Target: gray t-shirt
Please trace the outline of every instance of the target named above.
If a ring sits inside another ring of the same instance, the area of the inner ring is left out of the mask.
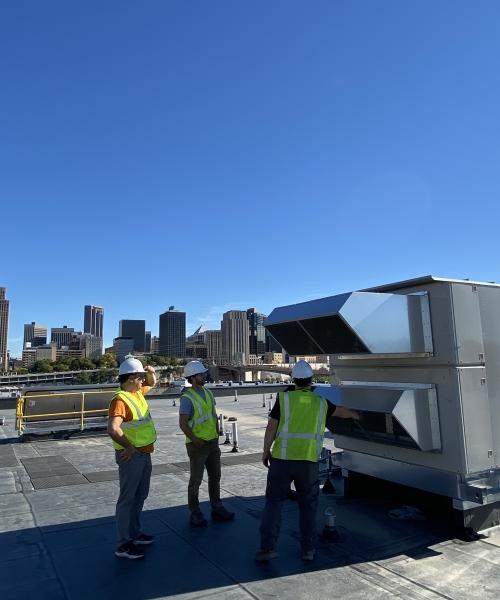
[[[186,415],[190,418],[192,418],[194,414],[194,408],[192,403],[189,397],[185,395],[181,395],[180,401],[179,414],[182,415]],[[205,400],[205,391],[202,387],[196,391]],[[215,405],[215,398],[214,403]]]

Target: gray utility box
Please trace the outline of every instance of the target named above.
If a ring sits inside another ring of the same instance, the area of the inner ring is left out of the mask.
[[[266,327],[291,355],[329,354],[333,386],[324,393],[331,401],[361,411],[363,416],[360,424],[350,420],[333,419],[336,445],[344,450],[339,459],[342,468],[448,496],[453,499],[455,508],[465,510],[500,501],[500,285],[439,278],[429,276],[416,279],[275,309],[264,323]]]

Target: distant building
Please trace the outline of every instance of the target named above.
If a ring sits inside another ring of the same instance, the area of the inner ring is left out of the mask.
[[[57,341],[53,341],[49,343],[41,346],[40,346],[35,349],[36,352],[35,357],[36,362],[43,360],[53,361],[52,362],[56,361],[57,355],[58,346]]]
[[[284,360],[284,356],[283,353],[279,352],[266,352],[264,355],[264,364],[283,364]]]
[[[58,348],[62,348],[64,346],[69,347],[72,338],[76,333],[74,329],[65,325],[61,328],[51,328],[51,342],[56,342]]]
[[[84,310],[84,333],[87,333],[99,338],[103,338],[103,308],[99,306],[89,305],[85,305]]]
[[[103,355],[103,315],[104,311],[102,307],[91,305],[85,305],[84,310],[84,333],[93,336],[91,343],[92,348],[93,358]],[[98,348],[99,341],[100,339],[100,344]]]
[[[47,326],[33,322],[24,325],[23,349],[35,348],[39,346],[43,345],[47,343]]]
[[[116,355],[118,363],[122,363],[126,356],[133,353],[135,340],[131,337],[121,337],[121,336],[114,339],[113,342],[114,351]]]
[[[167,311],[159,316],[159,330],[160,346],[159,351],[160,355],[181,358],[185,358],[186,354],[186,313],[176,310],[173,305]]]
[[[146,331],[145,334],[145,350],[143,350],[147,353],[151,353],[151,339],[152,341],[151,331]]]
[[[203,359],[207,358],[207,346],[205,340],[205,328],[202,324],[193,334],[186,339],[186,357],[193,359]]]
[[[245,364],[249,353],[249,325],[246,311],[232,310],[223,314],[223,318],[221,324],[221,334],[223,359],[228,361],[229,364]]]
[[[151,341],[151,351],[150,349],[151,354],[155,355],[159,355],[160,351],[160,338],[157,336],[152,336]]]
[[[246,310],[249,324],[249,350],[250,354],[259,355],[263,355],[266,351],[266,331],[263,324],[266,315],[258,312],[253,307]]]
[[[0,371],[8,371],[8,355],[7,346],[8,332],[9,310],[9,300],[5,299],[6,292],[6,288],[0,286]]]
[[[132,338],[134,341],[134,350],[138,352],[145,352],[145,339],[146,335],[145,326],[145,320],[136,320],[129,319],[125,320],[120,320],[119,325],[119,338]]]
[[[207,359],[211,360],[217,364],[221,362],[222,353],[221,336],[221,330],[205,330],[204,335],[207,351]]]
[[[22,355],[22,366],[25,368],[30,368],[35,364],[36,360],[36,356],[37,348],[27,348],[23,350]]]
[[[93,335],[88,333],[84,333],[78,336],[79,345],[79,349],[83,351],[83,355],[84,357],[93,359],[98,358],[103,355],[103,342],[102,338]]]

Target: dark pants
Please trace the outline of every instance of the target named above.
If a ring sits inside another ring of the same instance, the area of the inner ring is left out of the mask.
[[[117,542],[118,546],[135,539],[141,534],[140,517],[144,502],[148,495],[152,470],[151,457],[149,453],[136,452],[132,455],[131,459],[125,462],[121,458],[121,452],[116,450],[115,455],[119,470],[119,476],[120,492],[116,507]]]
[[[205,442],[201,448],[196,448],[193,443],[186,444],[187,453],[190,461],[190,477],[188,485],[188,506],[191,512],[199,511],[199,488],[202,483],[205,467],[208,475],[208,488],[210,501],[213,508],[221,507],[220,492],[221,468],[220,460],[221,452],[218,443],[218,439]]]
[[[268,472],[266,494],[266,502],[260,528],[262,550],[275,550],[280,530],[282,505],[287,496],[292,481],[294,482],[298,497],[301,540],[302,550],[306,552],[314,549],[316,537],[316,518],[319,490],[319,464],[307,461],[283,460],[272,458]]]

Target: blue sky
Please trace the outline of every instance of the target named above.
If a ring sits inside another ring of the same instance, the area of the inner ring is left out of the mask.
[[[158,330],[158,315],[172,305],[187,312],[188,334],[201,323],[217,328],[224,310],[254,306],[265,313],[280,305],[427,274],[499,281],[500,119],[500,5],[497,1],[421,0],[318,0],[105,1],[8,0],[0,4],[0,185],[2,252],[0,280],[11,302],[9,347],[15,356],[21,351],[22,324],[33,320],[49,325],[82,328],[84,303],[104,305],[106,343],[111,343],[121,318],[144,318],[154,335]]]

